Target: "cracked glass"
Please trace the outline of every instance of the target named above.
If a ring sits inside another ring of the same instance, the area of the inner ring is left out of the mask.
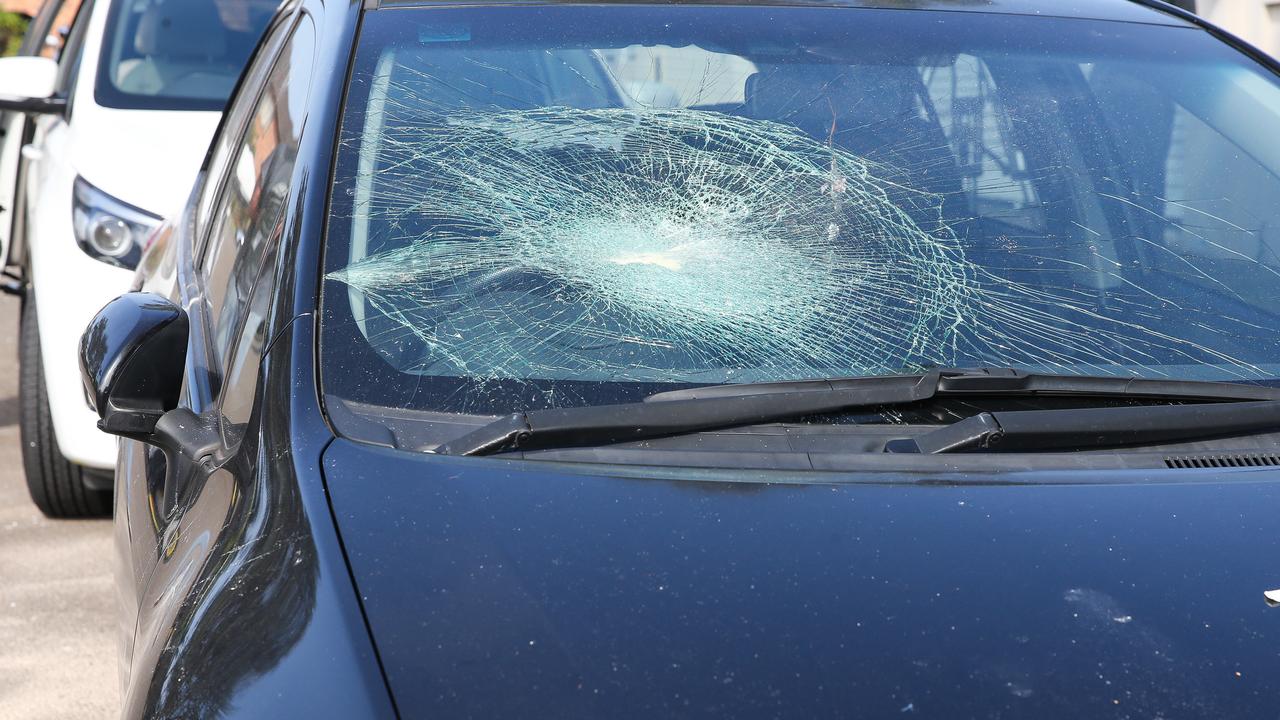
[[[350,409],[477,415],[637,400],[650,392],[703,384],[908,373],[934,366],[1000,366],[1047,372],[1266,382],[1276,378],[1280,356],[1280,237],[1280,91],[1266,70],[1197,29],[1086,20],[912,10],[731,6],[575,6],[382,9],[368,13],[356,55],[338,147],[325,257],[321,357],[324,392]]]

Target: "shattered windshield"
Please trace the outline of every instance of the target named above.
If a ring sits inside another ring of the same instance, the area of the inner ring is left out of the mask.
[[[1199,30],[1098,21],[910,10],[703,6],[569,6],[388,9],[370,12],[363,26],[340,135],[325,258],[321,360],[325,393],[363,406],[477,414],[636,400],[648,393],[691,385],[914,372],[930,366],[1005,366],[1045,372],[1260,381],[1280,374],[1280,176],[1280,91],[1267,72]]]

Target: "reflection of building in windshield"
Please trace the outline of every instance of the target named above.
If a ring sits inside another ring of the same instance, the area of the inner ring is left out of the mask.
[[[1280,3],[1275,0],[1173,0],[1174,4],[1181,6],[1196,13],[1274,56],[1280,56]]]
[[[625,96],[638,106],[659,108],[700,107],[743,103],[746,79],[757,70],[754,64],[739,56],[709,51],[692,45],[683,47],[633,45],[623,48],[598,51],[600,56]]]

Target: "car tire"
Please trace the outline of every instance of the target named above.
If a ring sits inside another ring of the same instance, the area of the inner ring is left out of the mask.
[[[112,513],[112,496],[109,473],[86,469],[67,460],[62,454],[55,437],[49,406],[41,357],[34,298],[29,291],[22,304],[20,332],[19,420],[23,462],[29,493],[36,506],[48,517],[63,518],[104,517]]]

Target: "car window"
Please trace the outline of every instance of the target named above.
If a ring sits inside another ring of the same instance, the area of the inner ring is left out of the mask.
[[[311,69],[315,44],[314,25],[308,16],[303,15],[276,61],[248,120],[248,126],[239,143],[213,215],[212,232],[200,271],[208,316],[211,321],[211,355],[222,379],[222,408],[230,421],[239,423],[246,420],[263,343],[274,280],[275,251],[278,246],[302,122],[302,114],[310,89]]]
[[[908,10],[719,6],[627,6],[441,7],[371,11],[363,24],[341,132],[326,246],[320,361],[326,392],[355,403],[434,412],[483,414],[633,401],[658,390],[710,384],[911,373],[930,367],[998,366],[1043,372],[1258,381],[1280,377],[1280,263],[1275,196],[1280,190],[1280,89],[1273,74],[1208,34],[1188,28],[1060,18]]]
[[[114,3],[108,16],[94,94],[98,104],[118,108],[189,110],[221,110],[278,4],[275,0],[129,0]]]
[[[257,51],[245,70],[240,102],[233,102],[227,109],[212,143],[206,166],[203,170],[205,180],[198,192],[195,216],[195,244],[193,256],[202,257],[207,237],[209,215],[226,181],[231,161],[241,146],[250,118],[257,108],[257,98],[271,71],[284,43],[291,37],[296,17],[284,17],[263,38]]]
[[[232,445],[239,436],[238,429],[248,422],[257,390],[257,374],[268,338],[269,318],[273,300],[275,261],[280,226],[277,224],[271,246],[255,278],[236,331],[234,341],[230,346],[230,354],[226,359],[226,371],[220,394],[220,426],[227,444]]]

